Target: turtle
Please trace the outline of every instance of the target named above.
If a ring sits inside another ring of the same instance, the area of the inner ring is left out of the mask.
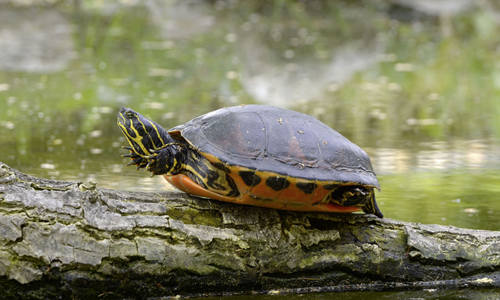
[[[381,189],[367,153],[336,131],[310,115],[282,108],[265,105],[241,105],[222,108],[205,114],[168,130],[132,109],[123,107],[118,112],[117,123],[129,145],[124,147],[129,153],[122,155],[131,159],[130,165],[135,164],[138,169],[145,168],[154,175],[162,175],[173,186],[189,194],[200,197],[235,203],[285,210],[313,212],[336,212],[347,213],[361,211],[383,218],[375,199],[375,189]]]

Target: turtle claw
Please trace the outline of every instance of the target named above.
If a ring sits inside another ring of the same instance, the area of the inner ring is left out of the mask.
[[[127,163],[127,167],[128,166],[136,165],[138,171],[140,168],[144,168],[146,166],[147,160],[144,158],[134,153],[129,153],[131,154],[125,154],[121,156],[123,157],[127,157],[131,158],[131,161]]]
[[[121,155],[123,157],[127,157],[131,159],[131,161],[128,166],[132,165],[136,165],[137,170],[144,168],[148,171],[152,173],[152,176],[166,173],[165,167],[161,165],[164,164],[163,160],[162,151],[165,147],[165,146],[155,149],[148,149],[149,155],[141,155],[134,151],[132,147],[126,146],[121,147],[131,152],[130,153]],[[170,143],[166,146],[171,145]]]
[[[158,155],[159,154],[155,151],[153,151],[151,155],[145,156],[144,158],[148,160],[154,160]]]
[[[126,146],[122,146],[121,148],[129,151],[129,153],[123,154],[122,153],[121,157],[130,158],[131,160],[127,165],[127,166],[136,165],[137,169],[138,170],[145,167],[148,161],[147,157],[144,157],[135,152],[132,147]]]

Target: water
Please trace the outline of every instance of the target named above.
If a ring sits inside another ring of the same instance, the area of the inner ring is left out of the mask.
[[[122,106],[132,107],[168,128],[220,107],[245,103],[264,103],[293,109],[313,115],[340,132],[369,153],[382,187],[376,197],[385,216],[404,221],[444,224],[477,229],[500,230],[500,54],[499,50],[500,10],[495,1],[440,1],[440,5],[424,2],[419,6],[402,0],[389,4],[384,1],[361,3],[317,1],[301,2],[153,1],[75,1],[48,7],[26,4],[0,5],[0,106],[0,160],[27,173],[50,178],[97,182],[100,187],[131,190],[152,191],[170,188],[161,179],[125,166],[128,161],[119,157],[124,140],[115,123],[116,111]],[[459,299],[463,296],[444,296],[438,299]],[[407,297],[431,299],[425,294]],[[489,298],[478,292],[477,299]]]
[[[252,300],[257,298],[260,300],[282,300],[286,299],[293,300],[363,300],[375,299],[406,300],[406,299],[415,300],[429,299],[436,300],[459,300],[463,299],[472,300],[494,300],[499,299],[500,293],[495,291],[487,290],[461,290],[457,291],[451,290],[441,290],[429,289],[422,291],[388,292],[355,292],[335,293],[291,295],[272,295],[250,296],[211,297],[200,299],[213,300],[219,299],[230,300]]]

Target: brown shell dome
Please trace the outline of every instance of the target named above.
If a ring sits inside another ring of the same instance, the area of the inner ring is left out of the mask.
[[[263,105],[245,105],[223,108],[206,114],[196,118],[184,124],[171,129],[169,133],[175,138],[182,137],[202,153],[207,153],[213,155],[225,163],[235,166],[240,166],[261,171],[267,171],[304,179],[325,181],[352,182],[379,188],[379,184],[372,167],[368,155],[359,147],[347,139],[339,133],[313,117],[294,111]]]

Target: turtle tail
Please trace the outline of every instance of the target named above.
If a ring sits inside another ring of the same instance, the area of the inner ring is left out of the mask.
[[[375,193],[372,189],[372,191],[363,208],[364,213],[373,214],[380,218],[383,218],[383,215],[377,205],[375,197]]]

